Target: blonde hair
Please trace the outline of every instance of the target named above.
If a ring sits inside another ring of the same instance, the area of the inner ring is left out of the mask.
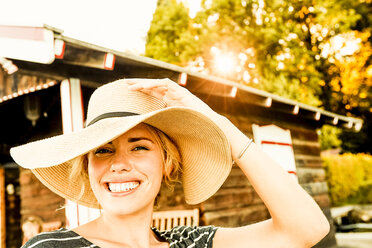
[[[179,178],[182,172],[181,157],[178,148],[174,142],[163,132],[156,128],[150,125],[146,124],[146,126],[150,132],[154,135],[155,141],[160,147],[162,151],[163,169],[163,182],[170,190],[174,190],[175,183],[180,182]],[[82,181],[82,185],[78,198],[79,199],[83,196],[86,191],[90,186],[88,171],[88,164],[87,153],[72,160],[71,161],[71,166],[69,178],[70,182]]]

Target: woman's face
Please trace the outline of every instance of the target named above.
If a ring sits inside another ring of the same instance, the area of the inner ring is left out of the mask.
[[[93,191],[98,201],[104,210],[116,214],[125,215],[153,207],[155,197],[160,189],[163,173],[163,160],[161,154],[162,150],[156,141],[154,135],[145,124],[140,124],[111,142],[92,151],[88,155],[88,171],[90,183]]]

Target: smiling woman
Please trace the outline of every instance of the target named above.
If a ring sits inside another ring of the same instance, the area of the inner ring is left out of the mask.
[[[150,79],[124,79],[107,84],[97,89],[90,98],[86,126],[83,130],[38,141],[11,149],[11,154],[15,161],[23,167],[31,169],[38,179],[53,191],[61,196],[84,206],[103,209],[101,216],[94,220],[71,230],[63,228],[56,231],[40,234],[26,243],[25,247],[197,247],[311,247],[326,235],[329,229],[328,221],[312,198],[279,166],[228,120],[215,112],[186,89],[167,79],[160,80]],[[161,231],[151,227],[155,200],[162,183],[172,184],[177,179],[182,169],[182,183],[186,202],[190,204],[198,204],[208,199],[220,188],[230,172],[233,161],[244,173],[269,210],[272,219],[250,225],[234,228],[220,228],[212,226],[198,227],[179,226],[167,231]]]
[[[180,175],[182,172],[180,155],[177,147],[170,139],[167,135],[158,129],[147,124],[140,124],[139,127],[145,128],[153,137],[154,141],[151,141],[159,146],[163,152],[160,153],[162,157],[163,167],[163,179],[162,183],[166,185],[172,190],[174,186],[174,183],[179,182],[180,178]],[[85,189],[90,187],[88,172],[88,154],[90,153],[95,153],[97,157],[102,157],[106,153],[112,151],[106,150],[105,146],[99,148],[92,151],[85,155],[80,156],[76,158],[71,161],[71,170],[69,180],[71,182],[81,181],[81,190],[79,194],[78,199],[84,194]],[[134,150],[139,150],[148,149],[146,147],[135,147]],[[112,185],[113,191],[118,191],[119,187],[116,185]],[[132,138],[127,141],[139,141],[138,138]],[[112,145],[112,141],[108,143]]]
[[[160,189],[163,173],[163,160],[161,154],[161,148],[155,140],[154,136],[145,124],[139,124],[114,140],[88,153],[88,173],[92,190],[102,208],[111,214],[126,215],[139,211],[145,211],[153,208],[155,198]]]

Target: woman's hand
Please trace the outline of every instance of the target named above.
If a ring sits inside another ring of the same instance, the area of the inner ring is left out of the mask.
[[[182,87],[173,81],[167,78],[165,79],[127,79],[128,88],[129,90],[138,91],[151,95],[165,102],[168,107],[177,106],[188,107],[202,112],[207,114],[211,114],[211,112],[214,112],[210,107],[201,100],[186,89],[187,88]]]
[[[175,82],[171,80],[166,78],[167,79],[127,79],[128,89],[135,91],[140,91],[155,97],[165,102],[168,107],[178,106],[191,108],[200,112],[206,115],[216,123],[229,138],[230,133],[234,126],[227,118],[219,114],[214,111],[205,103],[185,88],[179,85]]]

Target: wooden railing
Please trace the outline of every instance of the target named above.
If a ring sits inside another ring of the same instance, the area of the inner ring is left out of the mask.
[[[174,227],[183,225],[190,226],[198,226],[199,222],[199,209],[193,209],[191,210],[178,210],[162,211],[158,211],[153,213],[153,221],[152,225],[160,231],[168,230]],[[56,230],[60,228],[62,225],[61,221],[55,221],[51,222],[43,223],[42,228],[43,232]]]
[[[193,226],[197,226],[199,223],[199,211],[198,209],[195,209],[191,210],[180,210],[162,211],[154,212],[153,215],[153,227],[155,227],[160,231],[168,230],[174,227],[182,225]]]

